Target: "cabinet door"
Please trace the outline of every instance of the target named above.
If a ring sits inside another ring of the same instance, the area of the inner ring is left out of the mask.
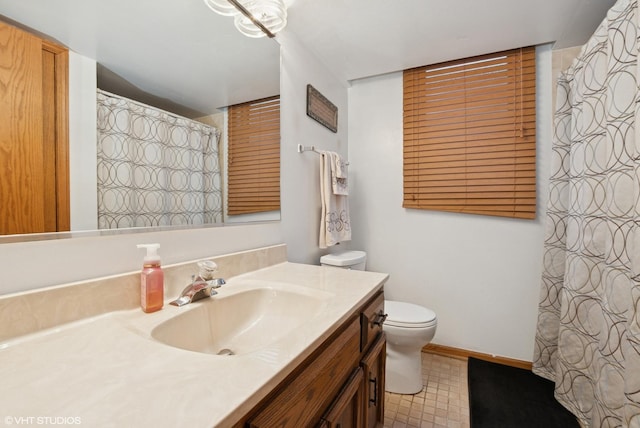
[[[384,402],[385,380],[386,344],[386,338],[383,331],[364,357],[361,362],[364,374],[364,422],[363,426],[367,428],[382,427],[384,422]]]
[[[48,232],[69,230],[68,128],[68,50],[5,23],[0,22],[0,55],[2,62],[0,69],[0,115],[3,121],[0,131],[0,235]]]
[[[320,427],[325,428],[358,428],[362,426],[362,422],[363,382],[363,369],[357,368],[352,375],[321,420]]]

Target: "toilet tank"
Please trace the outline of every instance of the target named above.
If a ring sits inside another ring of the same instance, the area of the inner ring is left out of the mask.
[[[320,264],[324,266],[331,266],[348,269],[359,270],[365,270],[366,264],[366,252],[362,251],[346,251],[344,252],[334,253],[325,255],[320,258]]]

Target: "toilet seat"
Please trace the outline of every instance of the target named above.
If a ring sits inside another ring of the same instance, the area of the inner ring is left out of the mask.
[[[386,300],[385,303],[385,311],[388,316],[385,321],[385,325],[404,328],[426,328],[431,327],[437,324],[436,315],[434,311],[415,304],[410,303]]]

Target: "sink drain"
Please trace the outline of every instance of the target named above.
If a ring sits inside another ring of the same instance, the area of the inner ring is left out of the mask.
[[[221,350],[216,354],[219,355],[234,355],[234,352],[231,350],[227,348],[225,348]]]

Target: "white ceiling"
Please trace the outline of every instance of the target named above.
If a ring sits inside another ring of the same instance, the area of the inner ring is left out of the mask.
[[[214,111],[218,107],[275,94],[279,92],[279,44],[271,39],[248,39],[234,29],[232,18],[219,16],[208,9],[201,0],[0,0],[0,15],[45,34],[99,63],[100,84],[105,89],[192,117]],[[346,81],[443,61],[547,42],[556,42],[555,48],[575,46],[585,42],[613,4],[613,0],[351,0],[285,0],[289,6],[289,22],[284,31],[292,33],[329,68],[335,76]]]
[[[555,42],[555,48],[571,47],[585,43],[605,16],[608,9],[614,4],[614,0],[381,0],[294,0],[289,9],[289,23],[286,30],[291,32],[340,78],[350,80],[425,65],[520,47]]]

